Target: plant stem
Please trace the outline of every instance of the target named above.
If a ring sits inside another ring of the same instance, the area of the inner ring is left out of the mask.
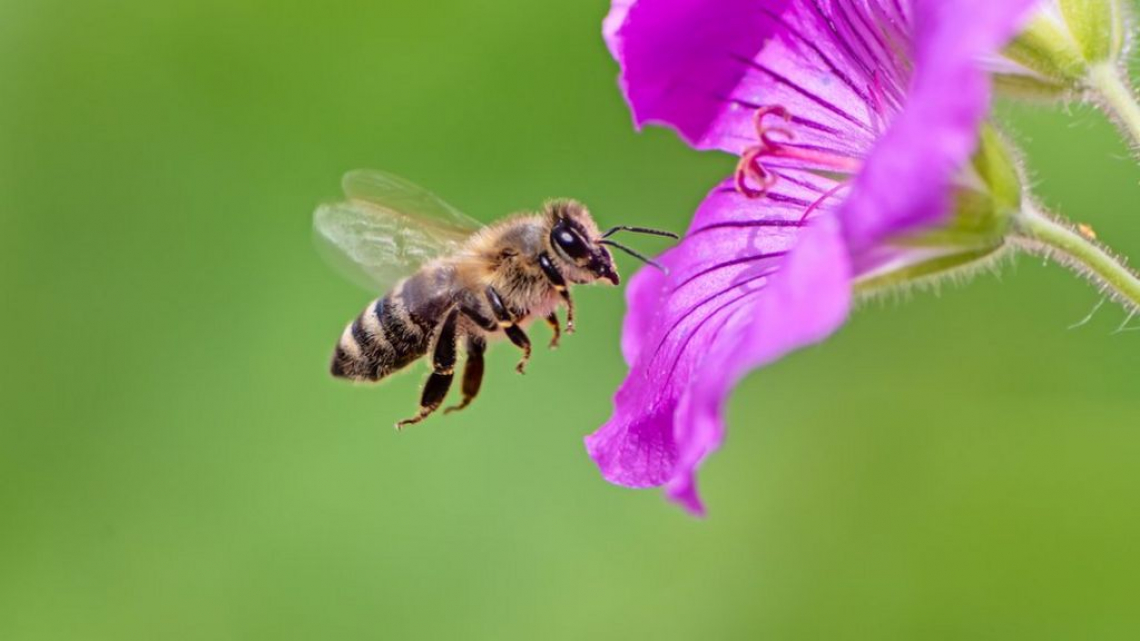
[[[1113,254],[1095,240],[1091,230],[1081,231],[1056,218],[1037,209],[1031,204],[1026,204],[1014,218],[1012,238],[1016,244],[1030,252],[1052,259],[1098,285],[1104,293],[1132,312],[1140,311],[1140,276],[1128,267],[1125,260]]]
[[[1123,70],[1110,62],[1092,66],[1087,77],[1087,84],[1100,100],[1102,106],[1131,140],[1134,148],[1140,150],[1140,106]]]

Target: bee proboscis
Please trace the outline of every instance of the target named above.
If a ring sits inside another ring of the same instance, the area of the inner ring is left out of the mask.
[[[523,352],[516,369],[522,374],[532,350],[524,327],[534,319],[543,318],[553,330],[552,347],[557,346],[562,332],[557,310],[566,307],[566,333],[574,331],[574,309],[569,286],[605,281],[618,286],[620,278],[608,248],[617,248],[645,262],[656,263],[608,237],[622,230],[676,238],[673,233],[641,227],[619,226],[601,232],[585,206],[571,199],[548,200],[540,211],[519,213],[485,227],[429,192],[397,176],[374,170],[358,170],[347,173],[342,182],[346,200],[321,205],[313,215],[317,238],[333,248],[357,273],[386,293],[371,303],[343,330],[329,367],[334,376],[357,381],[377,382],[428,354],[431,358],[431,372],[423,390],[418,414],[395,424],[397,429],[423,420],[439,408],[452,385],[461,345],[466,353],[461,385],[462,400],[447,412],[466,408],[480,391],[488,337],[504,336]]]

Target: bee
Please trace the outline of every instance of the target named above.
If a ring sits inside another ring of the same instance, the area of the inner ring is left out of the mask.
[[[566,333],[574,332],[574,307],[569,286],[603,282],[616,286],[621,282],[609,248],[616,248],[660,269],[656,262],[609,238],[620,230],[676,238],[671,232],[621,225],[602,232],[584,205],[571,199],[548,200],[538,212],[518,213],[485,227],[429,192],[400,177],[374,170],[358,170],[347,173],[342,182],[346,200],[321,205],[314,213],[314,229],[319,242],[356,279],[386,291],[346,326],[335,347],[330,366],[332,376],[360,382],[378,382],[430,354],[432,370],[423,388],[417,415],[396,423],[396,429],[422,421],[439,408],[451,387],[461,344],[466,353],[461,386],[462,400],[444,413],[465,409],[480,392],[488,339],[505,337],[522,352],[516,370],[522,374],[533,349],[525,328],[536,319],[544,319],[554,333],[549,347],[556,348],[563,333],[557,311],[566,307]]]

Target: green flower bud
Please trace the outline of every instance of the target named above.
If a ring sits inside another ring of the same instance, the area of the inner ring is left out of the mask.
[[[1057,0],[1062,13],[1074,40],[1080,48],[1084,58],[1090,64],[1117,61],[1123,52],[1126,39],[1126,23],[1122,0]]]
[[[1125,49],[1128,31],[1128,21],[1122,0],[1049,0],[1039,9],[1019,35],[1004,50],[1005,61],[996,68],[995,83],[1001,92],[1021,97],[1044,98],[1065,98],[1088,89],[1088,77],[1094,68],[1118,63]]]
[[[1008,144],[992,126],[986,125],[981,129],[978,147],[968,168],[959,179],[959,184],[954,193],[954,215],[940,228],[925,232],[909,241],[926,246],[932,245],[953,246],[974,249],[1000,247],[1009,229],[1012,215],[1021,208],[1022,181],[1015,157]]]

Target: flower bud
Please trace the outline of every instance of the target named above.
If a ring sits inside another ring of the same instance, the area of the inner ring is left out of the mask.
[[[1087,77],[1094,67],[1117,64],[1125,49],[1129,25],[1122,0],[1047,0],[1030,19],[1028,23],[1003,52],[1004,58],[996,65],[995,83],[999,90],[1018,97],[1051,98],[1066,98],[1087,89]]]
[[[978,148],[972,159],[970,170],[977,182],[968,180],[957,191],[955,213],[949,227],[971,235],[978,243],[991,245],[1000,244],[1007,233],[1012,215],[1021,208],[1022,190],[1021,174],[1016,160],[1016,156],[1002,136],[991,125],[984,125],[980,132]]]

